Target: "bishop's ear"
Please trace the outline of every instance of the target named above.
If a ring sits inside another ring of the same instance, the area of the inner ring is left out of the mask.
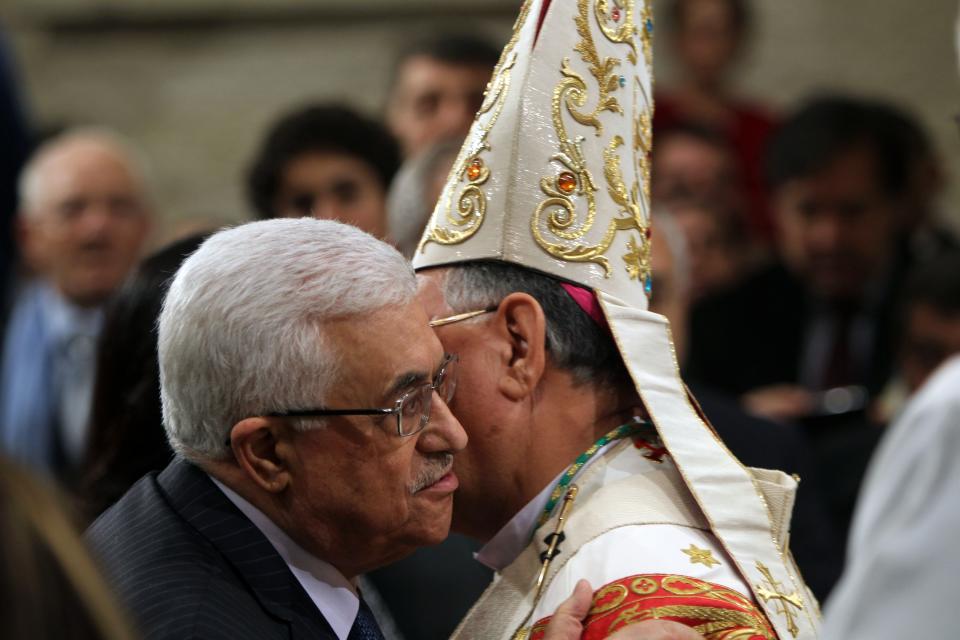
[[[268,493],[280,493],[290,484],[289,462],[287,454],[289,448],[285,446],[289,429],[279,421],[261,417],[246,418],[235,424],[230,433],[230,443],[236,460],[248,478]]]
[[[509,346],[508,360],[505,373],[499,380],[500,391],[513,400],[520,400],[533,393],[544,373],[546,358],[546,321],[542,307],[536,299],[525,293],[515,292],[502,299],[497,312],[497,326],[501,336]]]

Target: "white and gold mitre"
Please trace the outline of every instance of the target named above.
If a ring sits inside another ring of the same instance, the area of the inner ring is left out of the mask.
[[[525,2],[511,38],[500,58],[479,113],[457,159],[413,261],[416,268],[483,259],[512,262],[612,295],[645,310],[650,283],[649,192],[652,108],[651,43],[653,25],[650,8],[630,2],[558,0],[548,7],[541,1]]]
[[[781,638],[817,638],[819,623],[817,605],[800,577],[787,549],[790,513],[796,482],[781,472],[756,472],[741,465],[705,423],[679,376],[667,319],[647,310],[650,287],[649,191],[652,111],[651,70],[652,11],[647,0],[526,0],[491,80],[481,108],[453,168],[412,262],[417,270],[479,260],[504,260],[593,290],[643,403],[711,530],[734,561]]]

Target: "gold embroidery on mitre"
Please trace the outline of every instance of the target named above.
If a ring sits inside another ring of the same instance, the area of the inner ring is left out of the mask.
[[[649,203],[651,195],[652,156],[653,144],[653,129],[652,125],[654,106],[652,101],[644,88],[640,83],[636,81],[634,101],[637,101],[636,90],[642,91],[642,101],[648,107],[640,111],[637,118],[634,122],[633,137],[633,147],[635,159],[640,168],[643,186],[644,203]],[[639,159],[635,156],[639,151]]]
[[[592,111],[584,113],[581,109],[587,104],[589,91],[586,80],[570,67],[569,58],[564,58],[561,64],[562,79],[554,89],[551,105],[552,122],[560,141],[559,153],[552,157],[576,177],[576,188],[574,194],[560,187],[558,175],[541,178],[541,189],[548,197],[538,205],[531,220],[531,230],[538,244],[552,256],[572,262],[593,262],[603,266],[606,274],[610,275],[610,265],[604,254],[614,239],[616,227],[612,221],[599,245],[570,244],[583,238],[593,227],[597,210],[595,194],[598,190],[593,177],[587,166],[580,139],[572,139],[568,133],[564,117],[564,112],[580,125],[592,127],[598,137],[604,128],[598,114],[605,111],[622,114],[623,110],[615,96],[610,95],[619,85],[619,77],[613,71],[621,64],[618,59],[610,57],[600,58],[589,25],[589,0],[578,0],[578,13],[574,19],[580,39],[575,48],[599,85],[599,95]],[[579,222],[574,198],[578,194],[587,199],[587,215]],[[542,216],[547,209],[552,209],[546,219],[546,231],[562,241],[554,243],[542,234]]]
[[[638,243],[635,235],[631,235],[628,240],[628,253],[623,256],[629,278],[645,282],[651,271],[651,249],[649,225],[646,221],[646,200],[640,197],[638,181],[634,180],[629,193],[623,180],[620,165],[620,160],[616,150],[625,143],[619,135],[613,138],[610,144],[604,151],[604,173],[608,186],[608,192],[612,200],[623,209],[619,212],[627,216],[613,219],[617,230],[637,230],[643,235]]]
[[[418,247],[418,251],[423,251],[426,244],[432,241],[445,246],[462,243],[477,232],[485,219],[487,207],[487,196],[482,187],[490,177],[490,171],[480,155],[492,150],[486,141],[503,108],[510,87],[511,73],[516,61],[515,47],[533,0],[526,0],[515,23],[512,35],[503,51],[485,91],[483,102],[476,116],[477,123],[486,117],[476,145],[464,144],[448,175],[447,184],[451,185],[445,205],[439,203],[436,211],[430,222],[429,232],[425,234]],[[440,226],[440,210],[444,211],[443,219],[449,226]],[[454,184],[459,185],[465,183],[457,194]]]
[[[541,190],[547,197],[536,208],[531,220],[531,231],[538,245],[553,257],[570,262],[591,262],[603,267],[605,277],[610,277],[613,271],[606,254],[619,231],[634,231],[627,241],[627,253],[622,257],[628,277],[645,285],[650,273],[650,251],[647,203],[649,196],[649,153],[652,141],[650,101],[640,82],[632,80],[634,104],[641,98],[645,107],[633,126],[633,161],[644,181],[642,193],[639,179],[635,179],[628,189],[623,177],[618,149],[626,144],[622,136],[615,134],[603,151],[603,170],[608,194],[620,210],[617,217],[612,218],[596,245],[583,241],[596,222],[598,188],[583,151],[584,136],[571,137],[566,118],[584,127],[591,127],[596,137],[604,134],[600,113],[608,112],[625,116],[623,108],[613,92],[625,86],[627,80],[616,72],[622,61],[612,56],[600,56],[590,28],[590,0],[577,0],[578,11],[574,21],[580,39],[574,48],[586,65],[597,86],[597,95],[592,111],[583,110],[590,98],[586,79],[570,67],[570,58],[564,58],[561,65],[562,78],[554,89],[551,105],[552,122],[559,140],[559,151],[551,159],[564,167],[561,173],[541,178]],[[611,42],[628,44],[635,51],[634,3],[630,0],[614,0],[613,9],[607,0],[598,0],[594,7],[597,21],[601,31]],[[576,209],[578,200],[586,200],[586,214],[581,217]],[[616,28],[610,26],[612,11],[617,12]],[[637,56],[631,51],[628,56],[634,64]]]
[[[643,0],[643,8],[639,15],[639,19],[641,26],[639,30],[645,58],[647,66],[652,66],[653,52],[653,9],[649,0]]]
[[[637,51],[635,38],[638,34],[638,30],[634,20],[634,2],[630,0],[614,0],[610,3],[606,0],[599,0],[595,7],[597,21],[603,34],[611,41],[617,43],[627,43],[631,48],[627,58],[635,65],[637,61]]]
[[[787,628],[793,637],[797,636],[799,630],[796,623],[795,612],[787,605],[791,605],[802,611],[804,608],[802,599],[797,591],[789,594],[781,592],[781,583],[774,579],[769,569],[762,562],[757,561],[756,566],[763,576],[764,581],[756,585],[756,593],[764,602],[775,601],[776,605],[776,613],[785,617],[787,624]]]

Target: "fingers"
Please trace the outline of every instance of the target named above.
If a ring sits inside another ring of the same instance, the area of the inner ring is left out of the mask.
[[[571,596],[558,607],[546,629],[542,640],[579,640],[583,632],[582,622],[591,608],[593,592],[591,585],[585,580],[580,579],[577,583]],[[689,627],[676,622],[660,620],[649,620],[624,627],[610,636],[607,640],[705,640],[703,636]]]
[[[583,629],[581,622],[586,616],[591,607],[593,591],[588,581],[581,579],[577,583],[571,596],[558,607],[546,629],[543,640],[579,640]]]
[[[574,618],[579,622],[586,616],[591,607],[593,592],[591,585],[587,580],[581,579],[576,584],[572,596],[558,607],[557,613],[562,612]]]

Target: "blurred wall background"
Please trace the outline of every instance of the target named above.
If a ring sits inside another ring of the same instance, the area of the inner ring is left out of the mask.
[[[242,188],[242,175],[266,125],[287,108],[316,98],[347,101],[374,115],[380,112],[395,52],[411,39],[443,27],[486,34],[499,44],[507,40],[518,2],[508,0],[2,0],[0,21],[13,42],[28,107],[38,128],[95,123],[117,128],[143,147],[152,164],[159,204],[168,228],[194,216],[237,221],[249,215]],[[953,116],[960,110],[960,97],[953,32],[957,8],[956,0],[924,0],[919,4],[896,0],[755,0],[755,38],[737,83],[744,93],[784,110],[813,91],[835,89],[889,99],[919,115],[948,163],[951,185],[942,208],[960,222],[960,138]],[[660,38],[657,59],[658,82],[670,81],[669,52]]]

